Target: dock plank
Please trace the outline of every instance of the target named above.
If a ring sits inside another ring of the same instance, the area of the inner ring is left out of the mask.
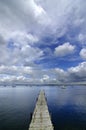
[[[54,130],[53,125],[51,121],[51,118],[49,113],[47,104],[44,91],[40,91],[40,94],[39,94],[37,102],[33,113],[31,122],[28,130]]]

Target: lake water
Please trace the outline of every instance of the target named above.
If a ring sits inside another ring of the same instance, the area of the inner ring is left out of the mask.
[[[53,130],[86,130],[86,86],[67,86],[66,89],[62,89],[62,88],[58,86],[54,87],[56,86],[48,87],[50,86],[34,87],[17,86],[13,88],[11,87],[0,87],[0,130],[28,130],[29,125],[30,121],[30,116],[34,109],[36,102],[36,100],[41,89],[45,90],[45,94],[46,94],[49,111],[51,115],[53,124],[55,129]]]

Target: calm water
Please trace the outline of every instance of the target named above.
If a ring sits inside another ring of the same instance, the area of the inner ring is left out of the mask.
[[[77,86],[71,87],[73,86],[69,86],[65,89],[61,89],[63,88],[56,86],[58,87],[28,87],[22,86],[24,87],[14,87],[16,88],[8,87],[0,87],[0,130],[28,130],[30,119],[31,112],[33,112],[36,101],[37,96],[40,91],[40,89],[44,89],[46,94],[49,110],[51,115],[53,124],[54,124],[55,130],[86,130],[86,86]]]

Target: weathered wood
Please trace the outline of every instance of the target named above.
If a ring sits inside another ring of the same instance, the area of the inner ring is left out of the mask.
[[[38,97],[38,98],[34,112],[32,116],[32,119],[28,130],[53,130],[53,126],[51,120],[51,118],[49,114],[47,103],[45,97],[44,91],[41,91]]]

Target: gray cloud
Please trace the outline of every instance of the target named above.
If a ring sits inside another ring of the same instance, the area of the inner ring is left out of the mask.
[[[69,68],[68,70],[68,74],[70,77],[71,82],[72,80],[75,81],[86,81],[86,62],[83,62],[78,65],[79,66]]]
[[[75,48],[76,47],[72,45],[68,42],[66,43],[65,43],[61,45],[60,45],[57,47],[56,47],[54,52],[57,57],[60,57],[65,56],[74,52]]]

